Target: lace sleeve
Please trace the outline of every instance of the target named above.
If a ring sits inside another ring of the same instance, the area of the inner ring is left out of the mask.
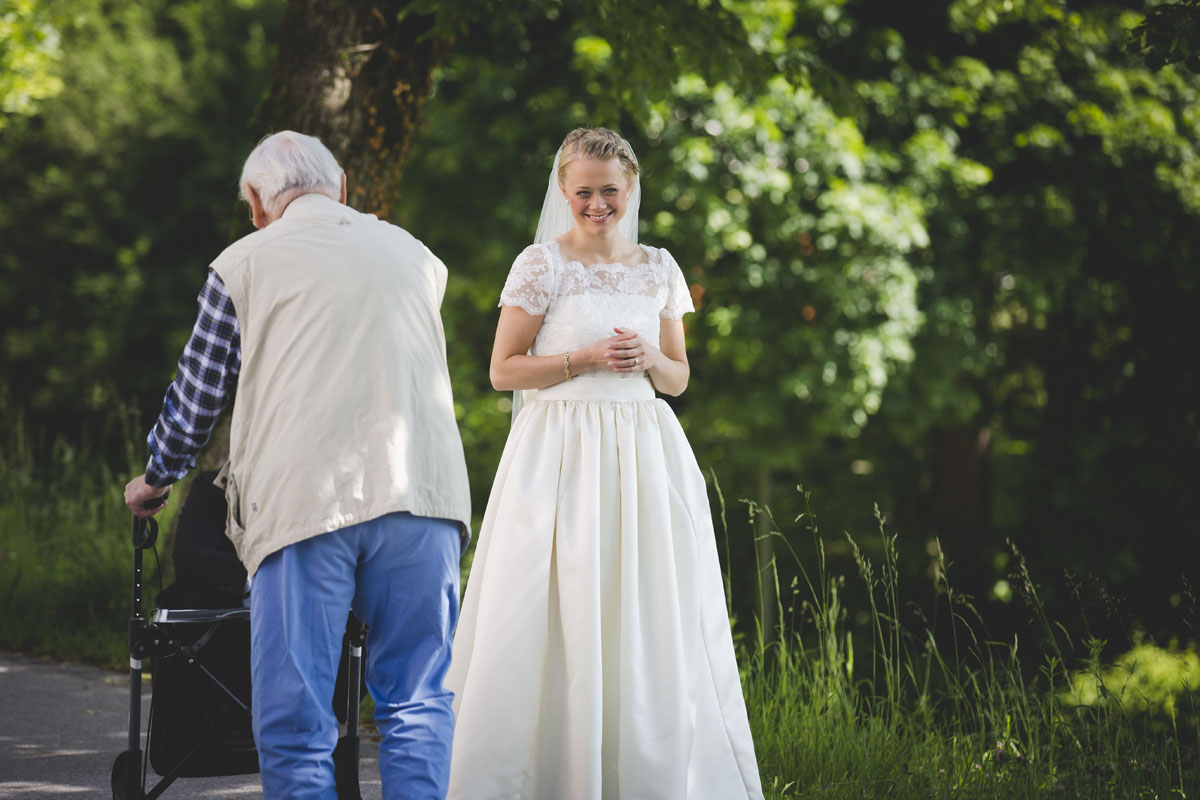
[[[679,265],[667,250],[660,249],[667,286],[666,299],[663,307],[659,313],[660,317],[676,320],[681,319],[684,314],[695,310],[686,280]]]
[[[545,315],[554,294],[555,284],[553,266],[544,248],[536,245],[527,248],[517,257],[510,271],[500,296],[499,305],[520,307],[531,315]]]

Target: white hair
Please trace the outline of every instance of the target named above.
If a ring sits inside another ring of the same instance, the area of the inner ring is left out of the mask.
[[[240,197],[249,203],[249,187],[256,191],[266,212],[273,215],[281,214],[285,204],[296,191],[313,191],[327,194],[336,200],[340,195],[342,170],[333,155],[317,138],[288,130],[284,130],[267,136],[260,141],[245,161],[239,183]]]

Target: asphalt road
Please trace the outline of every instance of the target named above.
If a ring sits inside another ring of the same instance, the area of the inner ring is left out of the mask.
[[[58,663],[0,651],[0,797],[27,800],[38,798],[111,798],[110,777],[114,758],[127,747],[129,706],[128,675],[84,666]],[[209,798],[247,800],[263,797],[257,775],[179,779],[164,792],[162,798]],[[360,764],[360,787],[364,800],[382,798],[374,743],[363,740]],[[151,693],[145,688],[142,705],[144,732]]]

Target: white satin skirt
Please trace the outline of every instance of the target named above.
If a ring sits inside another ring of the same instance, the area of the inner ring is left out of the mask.
[[[455,693],[456,726],[448,797],[454,800],[728,800],[763,797],[735,659],[705,482],[677,419],[643,375],[631,380],[577,378],[537,392],[515,420],[492,488],[467,586],[446,686]]]

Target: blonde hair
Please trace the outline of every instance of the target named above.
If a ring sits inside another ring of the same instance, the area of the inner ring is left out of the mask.
[[[629,143],[617,133],[606,128],[578,128],[571,131],[564,140],[559,153],[557,178],[560,186],[565,185],[566,170],[569,164],[578,159],[588,158],[601,160],[618,159],[620,167],[631,187],[636,183],[639,172],[638,161]]]

